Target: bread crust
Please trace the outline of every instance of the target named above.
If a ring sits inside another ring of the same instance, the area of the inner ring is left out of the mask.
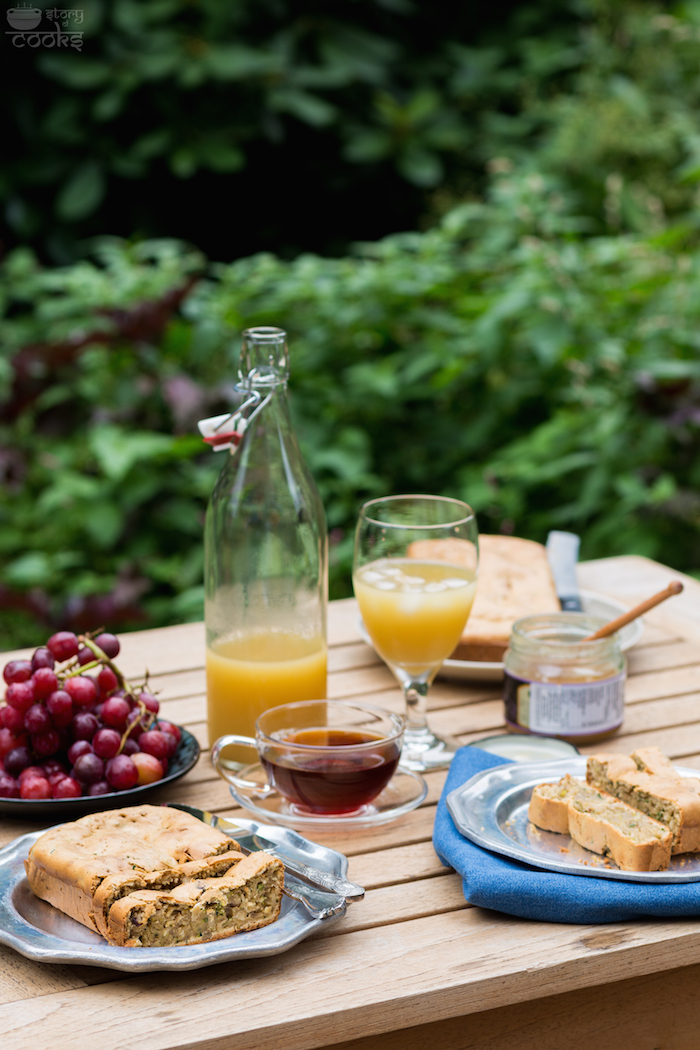
[[[671,760],[656,745],[637,749],[631,756],[640,771],[660,776],[666,779],[681,781],[686,789],[695,793],[700,793],[700,774],[696,777],[687,777],[677,771]]]
[[[506,643],[492,644],[480,644],[469,642],[460,642],[451,655],[450,659],[463,661],[493,663],[502,663],[508,647]]]
[[[176,867],[154,872],[128,875],[123,874],[107,876],[98,887],[95,893],[89,918],[99,933],[107,939],[109,913],[116,901],[138,890],[155,890],[166,891],[184,883],[190,882],[196,879],[219,877],[229,873],[243,858],[243,854],[236,851],[229,852],[201,860],[186,862]]]
[[[680,778],[680,774],[677,773],[670,759],[656,745],[637,749],[630,756],[640,771],[663,776],[669,779]]]
[[[533,791],[528,812],[530,821],[543,830],[566,834],[586,849],[611,858],[621,870],[640,871],[654,871],[666,868],[670,860],[673,838],[669,828],[609,794],[567,775],[557,783],[537,785]]]
[[[569,818],[568,803],[585,785],[568,774],[556,784],[542,784],[535,787],[532,794],[528,810],[528,818],[538,828],[560,834],[569,834]]]
[[[609,796],[590,798],[590,793],[580,793],[568,802],[568,816],[569,834],[581,846],[598,854],[610,856],[622,871],[654,871],[667,869],[670,861],[673,834],[662,824]]]

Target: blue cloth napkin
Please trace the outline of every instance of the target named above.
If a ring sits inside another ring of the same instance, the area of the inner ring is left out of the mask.
[[[675,917],[700,915],[700,882],[677,884],[658,884],[630,882],[547,872],[483,849],[462,836],[455,827],[446,805],[446,796],[480,771],[510,763],[471,745],[460,749],[454,757],[438,807],[433,836],[434,847],[442,863],[454,868],[462,876],[465,898],[471,904],[533,920],[580,924],[622,922],[647,917]]]

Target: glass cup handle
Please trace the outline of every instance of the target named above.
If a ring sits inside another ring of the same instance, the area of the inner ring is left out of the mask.
[[[248,790],[253,790],[262,795],[266,795],[274,790],[268,782],[263,784],[238,777],[229,770],[222,766],[220,759],[222,750],[232,744],[253,748],[257,752],[256,740],[250,737],[236,734],[229,734],[218,739],[213,746],[211,752],[211,760],[218,774],[224,779],[235,786]]]

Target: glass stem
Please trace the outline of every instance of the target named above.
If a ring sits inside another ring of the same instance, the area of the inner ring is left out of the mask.
[[[427,726],[427,697],[429,686],[429,682],[409,682],[403,686],[406,706],[407,730],[412,731],[426,730]]]

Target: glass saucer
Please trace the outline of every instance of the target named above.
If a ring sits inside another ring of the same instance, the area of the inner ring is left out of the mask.
[[[428,788],[423,776],[411,770],[399,767],[387,786],[373,802],[345,815],[341,814],[320,815],[309,813],[290,803],[275,791],[265,795],[260,794],[253,788],[247,789],[237,786],[230,785],[230,792],[236,802],[262,820],[287,826],[321,830],[339,830],[372,827],[396,820],[420,805],[426,797]],[[237,772],[241,778],[262,784],[268,782],[262,765],[257,763]]]

